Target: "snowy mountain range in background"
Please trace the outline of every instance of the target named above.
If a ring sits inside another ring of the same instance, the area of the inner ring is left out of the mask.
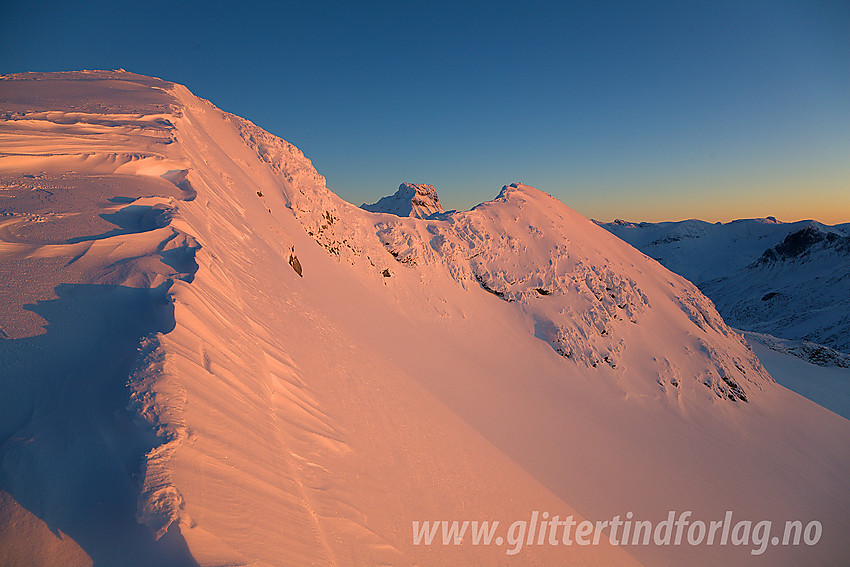
[[[772,565],[828,564],[847,557],[850,422],[776,383],[741,334],[730,328],[698,288],[542,191],[516,182],[470,211],[443,211],[433,186],[403,183],[396,194],[360,209],[336,196],[297,147],[169,82],[120,71],[9,74],[0,80],[0,276],[2,283],[0,361],[0,562],[36,565],[495,565],[506,561],[505,546],[414,545],[410,525],[427,519],[517,521],[535,510],[596,521],[626,514],[661,522],[671,510],[685,510],[708,522],[731,510],[741,519],[821,521],[824,532],[818,545],[769,547],[764,558]],[[598,546],[530,545],[511,560],[518,564],[653,565],[750,565],[753,546],[614,546],[603,538]],[[782,243],[791,230],[774,241],[766,237],[755,259],[774,248],[776,258],[734,261],[698,237],[669,240],[703,247],[716,276],[751,268],[781,275],[769,292],[783,293],[807,253]],[[818,267],[825,251],[840,259],[843,234],[802,239]],[[749,298],[749,287],[766,277],[734,284]]]
[[[727,322],[741,329],[774,335],[783,338],[815,342],[845,353],[850,352],[850,224],[827,226],[815,221],[783,223],[769,217],[714,224],[693,220],[665,223],[629,223],[621,221],[600,225],[694,283],[713,301]]]
[[[812,220],[787,223],[769,217],[712,224],[698,220],[658,223],[634,223],[618,220],[611,223],[597,223],[669,268],[694,282],[714,303],[726,322],[747,332],[748,340],[779,353],[793,355],[820,367],[837,367],[837,370],[806,369],[807,380],[793,378],[782,382],[844,416],[850,417],[850,370],[850,330],[850,224],[827,226]],[[785,374],[780,364],[769,369],[773,373]]]

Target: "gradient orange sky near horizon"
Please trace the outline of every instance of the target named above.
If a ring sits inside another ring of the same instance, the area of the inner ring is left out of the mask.
[[[768,183],[738,186],[733,184],[720,188],[709,185],[701,189],[696,181],[685,190],[676,187],[656,188],[649,199],[641,191],[629,192],[602,203],[576,195],[568,205],[585,215],[598,220],[610,221],[617,217],[624,220],[654,222],[696,219],[712,222],[727,222],[738,219],[774,216],[778,221],[816,220],[828,225],[850,223],[850,186],[842,182],[812,181],[808,184],[794,180],[777,180]],[[570,199],[570,192],[566,192],[564,199]]]

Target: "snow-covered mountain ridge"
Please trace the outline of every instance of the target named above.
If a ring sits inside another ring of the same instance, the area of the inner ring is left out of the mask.
[[[816,547],[769,549],[771,564],[827,563],[846,554],[849,422],[777,385],[699,290],[540,190],[520,184],[506,185],[492,202],[426,219],[365,211],[335,196],[299,149],[171,83],[123,72],[10,75],[2,79],[0,265],[4,266],[0,387],[6,395],[0,420],[2,524],[27,527],[22,534],[6,529],[1,547],[31,563],[121,565],[390,565],[497,564],[507,557],[500,546],[415,546],[410,523],[428,519],[491,519],[509,523],[537,510],[597,520],[632,511],[636,517],[662,520],[673,507],[713,520],[732,508],[741,518],[822,520],[824,540]],[[748,547],[610,546],[529,546],[514,560],[519,564],[750,564]]]
[[[301,189],[287,202],[310,235],[335,256],[354,264],[363,264],[367,271],[385,276],[398,271],[397,266],[438,265],[458,284],[467,290],[472,282],[506,301],[518,301],[535,322],[535,335],[550,344],[560,355],[592,368],[603,362],[615,369],[626,339],[613,329],[621,329],[637,343],[652,339],[630,331],[624,321],[633,323],[650,302],[629,274],[636,258],[606,258],[612,238],[597,247],[587,243],[608,236],[587,220],[548,195],[518,182],[504,187],[494,201],[484,203],[467,212],[453,212],[424,226],[391,213],[379,216],[363,214],[325,189],[321,177],[304,173],[309,182],[322,181],[311,189]],[[698,373],[700,381],[720,397],[746,400],[746,393],[737,382],[753,380],[756,384],[765,379],[756,358],[744,348],[732,356],[697,340],[692,347],[707,354],[715,366],[712,372]],[[707,332],[720,334],[744,345],[740,337],[729,330],[711,306],[693,286],[679,278],[668,285],[687,287],[673,299],[683,316]],[[288,180],[291,164],[278,156],[289,156],[291,144],[267,139],[256,151]],[[686,371],[662,357],[653,361],[659,374],[658,385],[677,384]],[[241,135],[252,143],[264,135],[256,126],[235,117],[229,118],[238,122]],[[582,240],[573,244],[566,235],[570,231],[578,232]],[[614,272],[604,264],[615,261],[620,269]],[[403,183],[396,196],[412,186]],[[326,210],[316,216],[316,203]],[[647,347],[662,352],[661,344]],[[295,165],[295,171],[307,170],[303,165]],[[387,265],[387,251],[395,261]],[[345,214],[347,223],[337,223]],[[588,229],[594,237],[584,237]]]
[[[850,225],[826,226],[815,221],[784,223],[769,218],[741,220],[725,224],[711,224],[694,220],[675,223],[632,223],[618,222],[601,225],[674,271],[693,281],[711,298],[726,321],[737,328],[784,338],[818,343],[845,353],[850,352],[850,232]]]

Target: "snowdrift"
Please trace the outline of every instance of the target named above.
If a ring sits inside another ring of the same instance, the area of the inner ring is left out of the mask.
[[[0,82],[3,113],[0,125],[0,276],[3,288],[0,369],[1,548],[5,562],[113,565],[656,565],[839,564],[849,556],[850,422],[776,384],[738,333],[729,328],[700,290],[543,192],[516,182],[471,211],[409,216],[367,211],[339,199],[296,147],[170,83],[121,71],[7,75]],[[468,535],[459,545],[414,545],[412,523],[441,520],[499,521],[504,527],[538,512],[596,522],[619,516],[661,522],[672,509],[705,521],[722,519],[727,511],[746,521],[820,521],[824,530],[817,545],[773,546],[754,556],[755,545],[611,545],[604,536],[597,545],[529,544],[511,556],[506,545],[474,545]]]

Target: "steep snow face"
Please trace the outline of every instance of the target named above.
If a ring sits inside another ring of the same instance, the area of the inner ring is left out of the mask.
[[[840,351],[850,352],[850,244],[845,225],[829,227],[813,221],[781,223],[769,218],[737,221],[732,223],[712,225],[701,221],[684,221],[680,223],[640,224],[612,223],[604,227],[658,260],[664,265],[697,283],[702,291],[711,298],[724,318],[735,327],[785,338],[815,342]]]
[[[193,565],[193,560],[177,530],[167,530],[156,544],[149,529],[137,522],[140,465],[160,443],[149,428],[140,428],[138,412],[128,410],[129,396],[126,386],[145,338],[174,330],[174,307],[169,295],[176,281],[191,281],[198,242],[179,228],[177,206],[189,193],[160,175],[183,165],[172,136],[176,99],[163,89],[167,83],[127,73],[72,73],[57,75],[29,74],[0,80],[4,113],[0,128],[0,207],[0,275],[3,300],[0,304],[0,406],[0,486],[4,494],[1,564]]]
[[[396,193],[391,196],[384,197],[374,204],[362,204],[361,208],[368,211],[388,213],[407,217],[426,218],[431,215],[444,212],[436,191],[433,185],[422,184],[402,183]]]
[[[679,383],[696,381],[721,398],[746,401],[746,389],[758,389],[769,379],[736,333],[730,331],[709,303],[691,284],[664,271],[663,276],[638,253],[620,244],[599,228],[547,194],[519,183],[505,186],[497,198],[468,212],[448,214],[443,221],[433,222],[422,232],[407,224],[383,221],[374,225],[382,244],[402,266],[438,264],[463,286],[476,285],[506,302],[513,302],[533,323],[533,334],[551,346],[555,352],[582,368],[594,368],[604,364],[629,383],[627,388],[635,392],[657,388],[677,399]],[[664,333],[644,333],[640,329],[669,327],[674,321],[681,332],[700,331],[682,345],[683,351],[700,352],[700,365],[709,360],[709,366],[696,369],[686,359],[671,360]],[[658,303],[653,310],[650,294],[656,297]],[[647,389],[646,375],[655,376]],[[633,376],[633,368],[642,368]]]
[[[3,518],[33,517],[34,528],[0,547],[36,541],[45,550],[73,539],[66,556],[88,555],[97,564],[435,565],[503,563],[506,546],[419,546],[412,544],[411,523],[428,519],[522,521],[535,510],[597,522],[628,513],[659,522],[674,508],[710,522],[730,510],[743,520],[821,520],[825,531],[818,546],[768,549],[770,564],[828,563],[846,555],[850,422],[776,385],[738,334],[729,329],[699,290],[551,197],[525,184],[506,185],[496,199],[469,210],[420,219],[363,210],[336,197],[298,148],[172,84],[120,72],[5,77],[0,86],[13,109],[0,126],[4,151],[0,159],[4,215],[0,230],[5,298],[0,381],[7,396],[1,404]],[[599,546],[528,545],[516,560],[523,564],[749,564],[751,546],[610,546],[603,537]]]

